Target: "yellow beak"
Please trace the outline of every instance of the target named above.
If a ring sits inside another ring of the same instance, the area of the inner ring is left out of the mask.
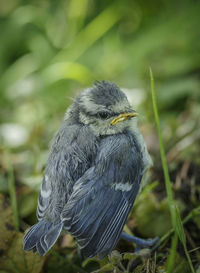
[[[110,123],[112,125],[116,125],[118,122],[127,120],[128,119],[129,119],[138,115],[136,112],[133,112],[129,113],[123,113],[121,114],[117,117],[113,119]]]

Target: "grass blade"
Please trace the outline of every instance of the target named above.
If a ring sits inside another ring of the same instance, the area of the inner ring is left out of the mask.
[[[173,266],[174,264],[176,251],[178,242],[178,237],[176,233],[175,233],[172,238],[172,241],[169,255],[167,259],[167,272],[172,272]]]
[[[178,234],[179,238],[183,245],[185,254],[187,258],[190,268],[192,273],[195,273],[192,263],[189,253],[187,249],[186,242],[186,238],[184,230],[182,221],[181,220],[179,211],[177,206],[175,207],[176,209],[176,218],[177,222],[176,229],[176,233]]]
[[[164,147],[161,130],[159,116],[157,107],[156,96],[155,92],[153,74],[151,68],[150,69],[151,88],[152,94],[152,99],[154,114],[157,128],[160,146],[160,151],[162,164],[164,175],[167,194],[169,205],[171,216],[173,227],[175,227],[176,223],[176,217],[172,190],[170,180],[167,163],[165,153]]]
[[[179,238],[183,245],[186,245],[186,237],[184,231],[183,225],[181,220],[179,211],[177,206],[175,207],[176,217],[177,222],[176,225],[176,232]]]
[[[74,62],[75,61],[94,43],[99,39],[108,31],[119,21],[122,16],[122,14],[116,5],[116,3],[114,3],[104,10],[97,16],[82,30],[77,35],[74,39],[70,46],[64,49],[60,52],[59,52],[55,58],[55,62],[60,61],[66,60]]]
[[[158,134],[160,146],[160,151],[162,164],[163,172],[164,172],[165,184],[167,195],[170,211],[173,228],[178,236],[184,247],[185,254],[187,258],[192,273],[195,273],[186,245],[186,240],[184,231],[183,226],[178,208],[176,207],[175,206],[170,180],[168,168],[166,158],[162,136],[160,123],[157,105],[156,96],[155,91],[153,74],[151,68],[150,69],[150,76],[151,84],[152,100],[153,108]],[[173,266],[170,261],[170,268],[174,267]],[[170,257],[171,262],[172,261],[174,257]]]

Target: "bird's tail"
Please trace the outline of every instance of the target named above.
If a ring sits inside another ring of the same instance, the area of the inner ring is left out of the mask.
[[[54,244],[62,231],[63,223],[54,224],[46,220],[41,220],[36,224],[30,228],[30,229],[25,235],[23,239],[23,243],[24,249],[28,251],[31,250],[35,252],[37,251],[41,256],[45,255],[46,253]]]

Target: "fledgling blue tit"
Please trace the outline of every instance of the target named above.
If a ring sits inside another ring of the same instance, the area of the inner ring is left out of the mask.
[[[84,256],[89,257],[97,256],[102,259],[113,250],[120,237],[122,230],[140,187],[142,177],[151,162],[143,137],[137,127],[137,115],[130,105],[124,93],[114,83],[104,81],[95,83],[93,87],[84,90],[67,110],[61,127],[55,136],[45,170],[38,201],[37,213],[38,223],[31,227],[24,237],[24,250],[36,251],[43,256],[55,243],[63,229],[72,235],[76,240]]]

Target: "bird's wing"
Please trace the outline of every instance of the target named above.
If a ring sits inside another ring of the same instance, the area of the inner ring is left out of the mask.
[[[37,215],[39,221],[46,218],[54,222],[60,219],[60,214],[70,195],[74,184],[91,165],[92,158],[92,154],[96,152],[95,139],[86,126],[79,126],[75,125],[67,126],[63,124],[55,137],[52,145],[50,154],[48,159],[44,177],[42,183],[39,198],[38,200]]]
[[[101,140],[99,151],[95,161],[94,166],[87,170],[83,176],[78,180],[74,186],[72,195],[65,206],[61,216],[65,227],[76,239],[85,256],[90,257],[98,255],[101,258],[107,255],[113,249],[117,242],[121,233],[129,212],[132,206],[138,192],[143,170],[140,151],[135,141],[133,136],[122,134],[116,136],[112,135]]]

